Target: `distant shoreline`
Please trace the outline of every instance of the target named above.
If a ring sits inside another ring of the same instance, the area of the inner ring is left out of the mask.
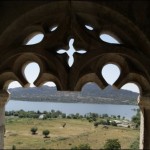
[[[86,102],[88,101],[84,102],[80,101],[82,102],[77,101],[79,102],[75,101],[71,100],[73,101],[56,101],[52,100],[54,101],[50,100],[40,100],[36,99],[38,100],[30,99],[18,99],[10,98],[9,100],[19,101],[23,101],[36,102],[45,102],[60,103],[76,103],[80,104],[78,103],[85,104],[104,104],[119,105],[129,105],[138,106],[138,104],[134,104],[124,103],[110,103],[98,102],[100,103],[96,102],[95,103],[93,102]]]

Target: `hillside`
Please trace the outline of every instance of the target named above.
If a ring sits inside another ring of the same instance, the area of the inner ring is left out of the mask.
[[[137,101],[136,101],[138,94],[138,93],[133,92],[126,90],[120,90],[116,89],[111,86],[106,87],[104,90],[101,90],[96,84],[90,83],[88,84],[87,84],[83,87],[81,92],[61,92],[57,91],[56,87],[43,86],[43,87],[38,88],[34,87],[30,88],[19,88],[9,89],[9,91],[11,94],[11,99],[22,100],[41,101],[61,102],[73,102],[92,103],[119,104],[136,104]]]

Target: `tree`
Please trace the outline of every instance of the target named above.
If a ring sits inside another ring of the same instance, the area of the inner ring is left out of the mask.
[[[46,138],[47,138],[50,132],[49,130],[45,130],[44,129],[43,134],[45,137]]]
[[[121,149],[121,145],[118,139],[108,139],[105,144],[104,147],[104,149],[111,150],[116,150]]]
[[[119,118],[117,119],[120,119],[120,115],[116,116]]]
[[[137,109],[137,111],[136,115],[132,117],[132,121],[136,124],[137,127],[140,126],[140,109]]]
[[[124,120],[125,118],[123,115],[122,119]]]
[[[37,127],[32,127],[30,131],[31,131],[33,135],[36,134],[36,133],[38,129]]]
[[[109,117],[108,114],[103,114],[102,117],[105,118]]]
[[[62,113],[62,118],[66,118],[66,114],[64,113]]]

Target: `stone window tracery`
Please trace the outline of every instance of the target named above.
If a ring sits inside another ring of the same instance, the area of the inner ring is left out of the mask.
[[[103,89],[109,85],[104,79],[100,72],[105,64],[112,62],[116,63],[122,70],[119,77],[113,86],[120,88],[128,83],[136,83],[140,89],[141,96],[145,102],[139,101],[144,113],[147,112],[146,116],[149,124],[148,118],[149,110],[147,111],[149,104],[147,98],[150,98],[150,44],[149,40],[138,26],[128,18],[122,14],[106,6],[91,2],[73,1],[60,1],[58,2],[50,3],[39,7],[24,14],[20,18],[16,18],[2,34],[0,44],[1,48],[0,63],[0,89],[2,90],[7,89],[8,82],[13,81],[17,81],[24,87],[29,84],[22,71],[22,67],[25,63],[34,61],[38,63],[41,69],[38,79],[33,83],[37,86],[39,86],[47,81],[53,81],[57,86],[58,90],[65,91],[77,91],[81,90],[82,86],[88,82],[94,82]],[[101,36],[110,32],[115,34],[109,34],[117,40],[117,42],[110,43],[104,40]],[[67,51],[68,43],[68,39],[74,38],[75,42],[73,46],[74,50],[70,56]],[[35,38],[38,33],[44,35],[38,43],[30,44],[30,40]],[[72,64],[67,65],[66,58],[74,60]],[[146,147],[150,148],[149,140],[145,139]],[[85,53],[85,49],[87,54],[81,55],[74,55],[78,53]],[[62,50],[62,56],[56,52]],[[57,25],[49,27],[55,23],[57,23]],[[67,52],[67,56],[63,54]],[[143,143],[141,139],[141,146]],[[33,32],[34,31],[41,31],[39,32]],[[46,25],[48,21],[48,27]],[[53,31],[53,34],[49,33]],[[79,51],[83,49],[83,52]]]
[[[39,86],[47,80],[55,82],[59,90],[77,91],[80,90],[83,84],[91,80],[97,83],[101,88],[105,88],[108,84],[103,78],[99,70],[101,70],[105,64],[112,62],[119,65],[122,70],[118,79],[114,84],[117,88],[121,88],[125,84],[129,82],[135,82],[142,86],[141,93],[148,93],[150,90],[149,66],[146,65],[149,61],[148,52],[148,43],[143,43],[143,34],[138,28],[124,16],[121,15],[117,12],[106,7],[106,8],[100,5],[94,5],[89,2],[85,2],[85,8],[81,1],[74,1],[69,4],[66,2],[58,2],[62,4],[60,12],[53,8],[53,4],[44,5],[29,12],[14,22],[2,37],[4,43],[3,48],[5,50],[0,57],[1,62],[0,62],[2,70],[0,78],[1,82],[0,87],[5,88],[6,80],[17,80],[22,86],[26,86],[28,82],[24,77],[21,71],[22,65],[27,62],[34,61],[38,63],[41,69],[38,79],[35,81],[35,85]],[[111,36],[115,42],[109,43],[101,38],[104,35]],[[43,36],[36,44],[31,42],[39,33]],[[74,44],[68,46],[68,40],[74,40]],[[10,36],[11,32],[15,32],[14,37]],[[73,50],[69,52],[69,46],[73,48]],[[22,41],[24,41],[25,45],[21,45]],[[7,65],[11,63],[11,67]],[[68,59],[68,62],[65,60]]]

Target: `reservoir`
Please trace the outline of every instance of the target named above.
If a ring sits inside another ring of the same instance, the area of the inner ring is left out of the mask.
[[[135,109],[140,108],[136,105],[123,105],[105,104],[98,104],[80,103],[67,103],[43,102],[27,101],[13,100],[9,100],[9,101],[6,105],[5,109],[6,111],[10,111],[14,110],[15,111],[23,109],[23,110],[28,111],[49,111],[53,110],[57,111],[58,110],[68,115],[70,114],[74,114],[78,113],[82,115],[86,114],[90,112],[92,113],[105,114],[118,116],[119,114],[121,117],[125,117],[127,119],[131,119],[133,115],[137,114],[136,113]]]

